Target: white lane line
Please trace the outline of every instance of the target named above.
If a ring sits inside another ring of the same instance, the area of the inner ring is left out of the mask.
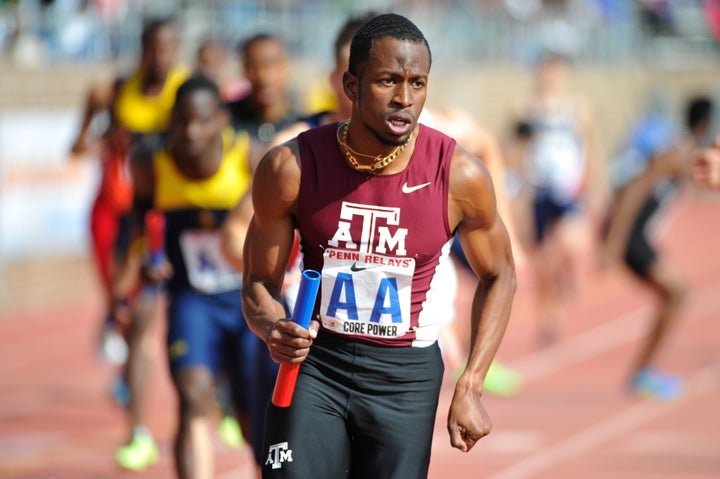
[[[509,367],[518,371],[524,376],[526,382],[536,380],[601,354],[615,347],[644,337],[648,331],[650,316],[654,310],[650,307],[645,307],[634,311],[626,313],[615,319],[602,324],[576,336],[567,339],[544,350],[529,354],[508,363]],[[695,302],[707,300],[717,297],[717,293],[720,289],[720,282],[693,293],[691,301]],[[688,322],[696,320],[701,315],[693,315],[684,321]]]
[[[491,475],[486,479],[525,479],[588,451],[604,443],[621,436],[685,404],[695,397],[705,393],[717,387],[720,379],[720,363],[716,363],[692,376],[686,385],[686,393],[676,401],[664,402],[651,402],[643,401],[622,411],[614,416],[604,420],[553,446],[543,449],[505,469]]]
[[[720,432],[702,432],[671,430],[658,430],[654,428],[650,431],[639,431],[635,432],[618,444],[619,453],[632,455],[641,454],[654,454],[659,456],[668,455],[683,456],[687,458],[694,458],[717,457],[720,450]]]

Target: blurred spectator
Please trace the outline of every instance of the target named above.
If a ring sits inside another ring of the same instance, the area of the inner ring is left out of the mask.
[[[522,29],[529,29],[531,37],[529,42],[520,35],[519,39],[519,54],[522,60],[535,57],[543,51],[550,50],[560,55],[576,57],[581,53],[586,44],[590,29],[599,23],[602,13],[599,6],[594,2],[586,0],[505,0],[506,7],[512,18],[519,22]]]
[[[675,22],[671,5],[670,0],[637,0],[641,21],[645,31],[654,36],[667,35],[673,35],[676,33]]]
[[[19,24],[17,8],[11,8],[11,2],[7,1],[4,1],[0,3],[0,57],[5,56],[12,47],[15,42],[18,35]]]
[[[130,9],[129,0],[93,0],[93,4],[101,21],[101,31],[107,36],[106,43],[107,52],[110,58],[115,59],[124,51],[122,38],[123,34],[123,24],[127,21],[130,14]]]
[[[390,6],[411,11],[437,30],[439,44],[461,58],[488,61],[504,61],[509,49],[516,49],[515,55],[524,60],[535,54],[539,48],[549,47],[593,60],[600,54],[603,59],[620,60],[628,58],[638,47],[638,31],[650,36],[672,30],[682,32],[681,20],[695,16],[699,18],[703,8],[712,30],[716,32],[717,0],[678,1],[658,0],[484,0],[456,0],[451,9],[438,2],[397,0]],[[347,11],[347,5],[327,0],[312,2],[291,2],[291,8],[281,7],[285,2],[204,2],[183,2],[179,0],[29,0],[15,1],[5,0],[5,12],[12,11],[17,20],[0,12],[6,23],[17,24],[9,30],[18,32],[18,42],[13,42],[16,58],[24,64],[37,65],[46,60],[126,60],[140,51],[136,39],[144,18],[174,14],[187,19],[188,26],[211,25],[214,33],[226,36],[237,34],[237,24],[266,30],[269,25],[295,25],[299,28],[283,30],[285,43],[296,57],[320,59],[324,53],[303,32],[316,31],[318,39],[325,35],[326,26]],[[692,31],[693,39],[676,36],[686,49],[706,50],[709,44],[696,41],[698,36],[709,35],[706,31]],[[189,37],[193,36],[193,27],[184,33]],[[0,18],[0,42],[3,28]],[[90,40],[83,44],[81,38]],[[606,28],[594,28],[603,24]]]
[[[702,0],[701,3],[703,12],[708,29],[713,38],[718,42],[720,42],[720,0]]]
[[[620,21],[627,21],[631,16],[633,11],[631,3],[626,0],[589,0],[594,1],[606,22],[608,23],[612,23]]]
[[[85,60],[99,57],[94,48],[98,43],[100,28],[99,18],[93,8],[90,0],[81,0],[73,2],[65,2],[65,12],[53,12],[52,16],[58,24],[55,29],[55,37],[51,43],[59,51],[50,53],[52,57],[61,57],[76,60]],[[56,5],[58,8],[62,5],[56,0]]]

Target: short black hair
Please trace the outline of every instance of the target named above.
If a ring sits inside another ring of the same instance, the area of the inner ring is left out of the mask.
[[[548,48],[544,48],[538,52],[535,59],[537,64],[541,64],[553,62],[562,63],[566,63],[568,64],[572,62],[572,57],[568,54],[563,52],[556,49]]]
[[[251,46],[256,43],[262,41],[273,41],[278,43],[284,47],[283,41],[277,36],[267,32],[262,32],[253,35],[241,41],[238,47],[238,52],[244,57]]]
[[[363,24],[353,37],[350,49],[349,72],[357,76],[362,66],[369,58],[371,50],[375,41],[384,38],[388,38],[415,43],[423,43],[427,48],[430,64],[432,59],[429,45],[425,37],[416,25],[406,18],[397,14],[383,14],[375,17]]]
[[[533,135],[533,125],[528,121],[522,120],[518,120],[514,125],[514,136],[518,139],[522,139],[524,140],[531,139]]]
[[[705,96],[697,96],[690,99],[687,104],[686,111],[686,125],[688,129],[692,131],[704,122],[709,122],[712,116],[713,106],[713,101],[709,98]]]
[[[216,82],[202,74],[195,74],[185,81],[178,89],[176,94],[175,103],[176,106],[188,96],[197,91],[208,91],[218,103],[219,107],[224,107],[224,104],[220,90]]]
[[[176,28],[175,19],[171,17],[167,17],[163,18],[157,18],[149,20],[144,26],[141,35],[141,45],[143,50],[146,50],[150,44],[155,34],[162,28],[168,26],[166,27]]]
[[[374,11],[368,11],[368,12],[348,18],[339,31],[336,36],[334,44],[334,50],[336,62],[339,60],[343,49],[346,45],[350,44],[355,33],[367,22],[378,15],[378,13]]]

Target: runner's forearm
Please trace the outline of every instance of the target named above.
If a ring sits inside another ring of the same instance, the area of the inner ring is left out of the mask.
[[[506,271],[488,281],[480,281],[476,290],[471,311],[471,328],[470,349],[466,370],[458,381],[458,388],[481,393],[485,377],[499,347],[507,327],[511,309],[512,301],[516,287],[516,279],[513,267],[508,267]]]

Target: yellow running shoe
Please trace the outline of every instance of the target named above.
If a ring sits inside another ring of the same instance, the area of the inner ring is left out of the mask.
[[[136,428],[130,443],[118,448],[115,455],[117,464],[122,468],[134,471],[141,471],[157,462],[159,457],[159,453],[158,448],[151,434],[147,431]]]
[[[234,449],[240,449],[244,447],[244,441],[241,429],[236,419],[230,415],[225,415],[219,423],[218,432],[221,439],[226,445]]]

